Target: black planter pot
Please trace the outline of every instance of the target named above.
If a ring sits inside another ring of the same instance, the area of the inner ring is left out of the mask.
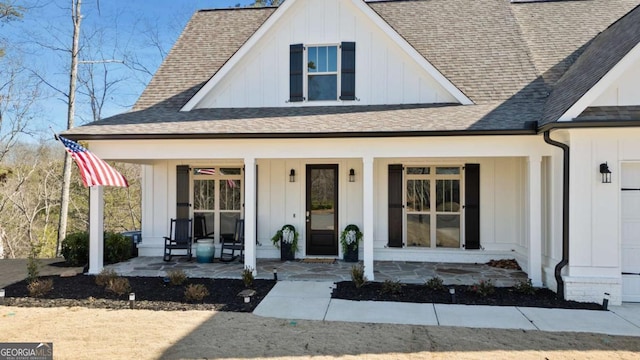
[[[343,254],[343,258],[345,262],[357,262],[359,261],[358,257],[358,248],[356,247],[354,248],[350,248]]]
[[[295,260],[295,255],[291,249],[291,244],[282,242],[280,243],[281,257],[281,261],[294,260]]]

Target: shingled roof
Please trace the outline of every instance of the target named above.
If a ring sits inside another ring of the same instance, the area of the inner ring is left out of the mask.
[[[287,133],[291,136],[347,136],[410,133],[421,134],[449,132],[472,133],[501,132],[516,133],[531,129],[531,122],[552,119],[548,114],[556,112],[584,94],[584,90],[571,87],[571,73],[581,71],[576,60],[583,54],[598,53],[591,44],[593,38],[638,5],[637,0],[560,1],[513,4],[508,0],[397,0],[367,3],[371,8],[472,101],[474,105],[441,104],[437,105],[370,106],[234,109],[203,109],[184,112],[178,111],[229,59],[274,12],[276,8],[253,8],[198,11],[192,18],[156,74],[131,111],[67,131],[67,135],[76,139],[142,137],[253,137]],[[625,55],[625,46],[597,45],[617,54],[618,58]],[[554,87],[564,87],[563,97],[556,97]],[[593,44],[607,43],[607,39],[600,35]],[[629,42],[639,41],[632,36],[627,36]],[[625,23],[621,21],[615,26],[624,27]],[[547,112],[543,112],[548,101]]]

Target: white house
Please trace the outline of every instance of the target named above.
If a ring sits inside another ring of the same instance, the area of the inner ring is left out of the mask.
[[[609,292],[612,303],[640,300],[640,10],[637,0],[554,1],[464,0],[365,1],[359,0],[286,0],[280,7],[197,11],[133,109],[128,112],[64,132],[65,137],[88,142],[91,150],[104,159],[143,164],[143,214],[140,256],[161,256],[170,218],[204,216],[217,244],[221,234],[232,232],[235,218],[245,218],[246,265],[255,269],[256,259],[279,257],[269,238],[285,224],[293,224],[301,234],[299,257],[341,257],[337,234],[348,224],[357,224],[365,235],[360,250],[368,279],[374,279],[374,260],[473,262],[515,257],[534,283],[552,288],[568,299],[599,302]],[[91,248],[102,248],[102,188],[91,188]],[[90,272],[99,272],[102,266],[97,249],[92,254]]]

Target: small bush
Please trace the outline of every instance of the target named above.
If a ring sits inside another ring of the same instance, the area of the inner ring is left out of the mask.
[[[181,285],[186,281],[187,277],[186,273],[181,269],[173,269],[167,272],[167,276],[169,279],[169,284],[172,286],[177,286]]]
[[[83,266],[88,263],[89,249],[89,234],[86,232],[79,232],[68,235],[64,240],[63,239],[61,253],[67,263],[72,266]]]
[[[364,266],[360,264],[358,265],[354,265],[351,269],[351,278],[356,288],[360,288],[366,284],[367,280],[366,276],[364,274]]]
[[[209,295],[209,292],[204,284],[190,284],[186,287],[185,294],[185,300],[188,302],[192,302],[196,301],[201,302],[205,297]]]
[[[381,292],[384,294],[398,294],[402,292],[402,288],[404,285],[398,281],[394,281],[386,279],[383,283],[381,288]]]
[[[104,259],[107,264],[115,263],[127,260],[131,258],[131,241],[123,235],[119,233],[105,232],[104,237]]]
[[[494,293],[495,291],[495,287],[492,282],[491,280],[483,281],[485,280],[480,280],[479,282],[471,286],[470,287],[470,291],[471,291],[483,297],[485,297]]]
[[[121,277],[116,277],[116,278],[109,280],[106,286],[106,290],[116,294],[116,295],[121,296],[131,291],[131,288],[128,279]]]
[[[31,297],[40,297],[50,292],[53,288],[53,279],[35,279],[29,283],[27,287],[29,293]]]
[[[437,276],[434,276],[425,282],[425,286],[430,289],[435,291],[444,290],[445,288],[443,280]]]
[[[533,287],[531,280],[532,279],[528,279],[525,281],[520,281],[515,285],[514,286],[514,290],[519,293],[530,295],[534,294],[536,291],[535,287]]]
[[[107,269],[103,269],[95,278],[95,283],[99,286],[106,286],[109,282],[110,281],[118,277],[118,274],[113,270]]]
[[[250,288],[253,284],[254,280],[253,269],[249,267],[247,267],[243,269],[242,274],[242,279],[244,283],[245,287]]]

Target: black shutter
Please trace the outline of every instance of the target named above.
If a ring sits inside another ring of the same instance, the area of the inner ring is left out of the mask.
[[[403,247],[403,202],[402,193],[403,183],[402,185],[403,169],[401,164],[393,164],[388,166],[388,228],[389,230],[388,247]]]
[[[355,65],[356,67],[355,58],[355,42],[343,42],[341,45],[341,85],[341,93],[340,100],[355,100]]]
[[[300,102],[304,100],[303,91],[303,50],[304,48],[302,44],[294,44],[290,46],[290,95],[289,102]]]
[[[480,164],[466,164],[465,167],[465,249],[480,249]]]
[[[189,165],[178,165],[176,168],[176,202],[177,200],[176,209],[176,219],[189,219],[189,210],[190,205],[189,200]]]

